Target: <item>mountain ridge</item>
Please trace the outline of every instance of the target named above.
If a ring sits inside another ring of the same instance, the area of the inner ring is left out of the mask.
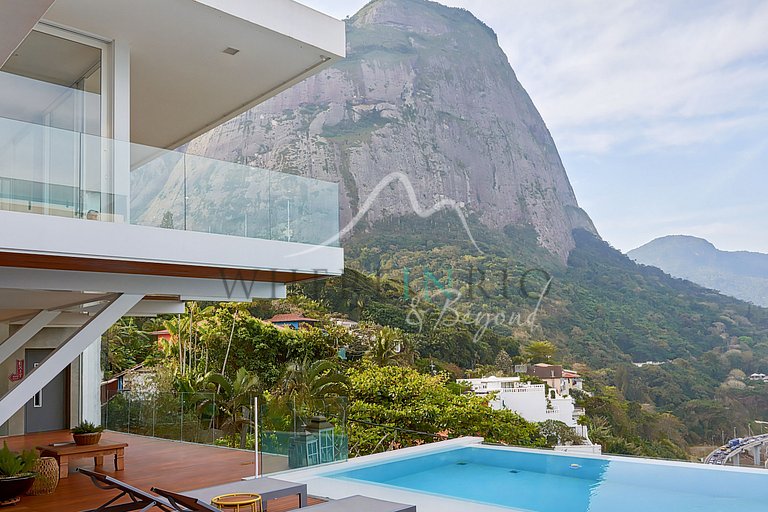
[[[746,251],[723,251],[707,240],[687,235],[668,235],[653,240],[627,253],[629,257],[639,263],[657,267],[675,277],[686,279],[705,287],[717,290],[725,294],[763,306],[768,306],[768,254]]]

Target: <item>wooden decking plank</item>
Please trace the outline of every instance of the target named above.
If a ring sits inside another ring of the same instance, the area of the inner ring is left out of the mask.
[[[109,463],[98,470],[147,491],[154,486],[181,492],[193,489],[223,484],[252,475],[254,470],[254,456],[252,452],[150,438],[106,431],[102,438],[105,442],[128,443],[125,453],[125,469],[117,472]],[[80,459],[70,462],[70,477],[62,480],[54,494],[46,496],[24,496],[21,502],[7,510],[11,512],[77,512],[95,508],[116,494],[97,489],[86,476],[73,473],[76,467],[94,468],[93,459]],[[11,449],[32,448],[50,443],[72,440],[68,431],[58,431],[0,438],[0,442],[5,441]],[[289,497],[271,501],[269,505],[270,512],[284,512],[298,508],[298,498]],[[310,497],[310,504],[321,502]]]

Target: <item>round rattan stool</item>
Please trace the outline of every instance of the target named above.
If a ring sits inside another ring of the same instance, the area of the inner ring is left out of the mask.
[[[230,494],[226,494],[214,497],[211,501],[211,503],[221,510],[231,510],[237,512],[250,509],[251,512],[263,512],[262,499],[259,494],[245,493],[234,493]]]
[[[60,476],[59,471],[59,466],[55,458],[51,457],[40,457],[35,464],[33,470],[37,475],[33,485],[27,493],[29,495],[46,495],[54,492],[58,484]]]

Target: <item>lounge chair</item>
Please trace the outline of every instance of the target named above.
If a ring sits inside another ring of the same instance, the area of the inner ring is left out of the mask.
[[[156,507],[166,512],[171,512],[173,509],[161,498],[148,493],[107,475],[97,472],[77,467],[77,471],[91,478],[91,480],[97,488],[105,490],[118,490],[120,493],[97,508],[88,510],[82,512],[124,512],[135,511],[146,512]],[[126,496],[132,501],[125,503],[114,503]]]
[[[382,500],[358,495],[330,501],[305,508],[306,512],[416,512],[416,506]],[[188,495],[178,494],[153,487],[152,491],[167,499],[178,512],[216,512],[220,510],[200,499]],[[254,492],[241,490],[231,492]]]
[[[270,500],[290,496],[297,496],[299,500],[299,507],[307,507],[307,484],[299,484],[268,477],[262,477],[254,479],[237,481],[221,485],[198,489],[186,492],[184,494],[209,504],[215,496],[232,493],[255,493],[262,496],[262,504],[264,512],[268,511],[268,504]]]
[[[205,502],[193,497],[153,487],[151,490],[169,501],[174,510],[184,512],[219,512],[221,510]]]

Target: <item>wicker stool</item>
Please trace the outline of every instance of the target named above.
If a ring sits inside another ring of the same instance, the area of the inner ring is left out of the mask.
[[[214,497],[211,501],[211,503],[221,510],[231,510],[238,512],[247,508],[254,512],[262,512],[262,499],[259,494],[243,493],[234,493]]]
[[[27,493],[29,495],[43,495],[52,494],[55,490],[59,481],[59,466],[54,457],[41,457],[36,462],[33,471],[38,474],[33,485]]]

